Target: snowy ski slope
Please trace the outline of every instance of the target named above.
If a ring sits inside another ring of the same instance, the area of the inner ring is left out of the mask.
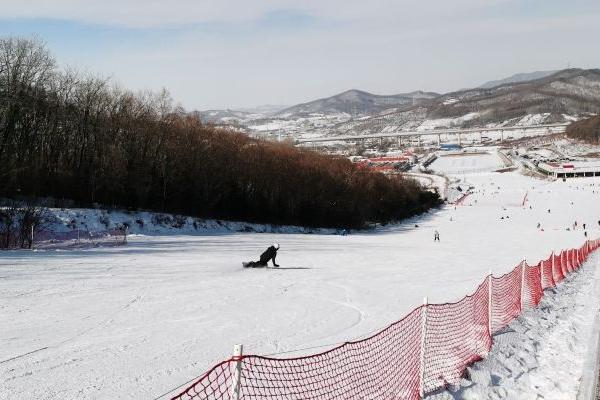
[[[464,176],[477,189],[460,207],[448,206],[402,224],[346,236],[326,235],[246,233],[193,236],[132,236],[127,247],[72,251],[0,252],[0,399],[27,398],[52,399],[151,399],[198,375],[218,361],[229,356],[234,343],[244,343],[246,353],[269,354],[316,346],[325,346],[360,337],[399,319],[428,296],[431,303],[457,300],[474,290],[491,268],[496,275],[510,270],[524,257],[533,262],[548,256],[549,250],[578,246],[585,240],[583,230],[567,231],[574,221],[587,224],[590,238],[600,237],[600,180],[591,178],[554,182],[540,181],[514,173],[478,173]],[[272,241],[282,244],[277,260],[283,268],[243,270],[240,261],[255,259]],[[441,243],[433,243],[433,230],[440,231]],[[322,348],[286,354],[311,353]],[[520,206],[526,193],[528,200],[525,207]],[[544,231],[535,228],[539,221]],[[483,159],[481,169],[488,166]]]

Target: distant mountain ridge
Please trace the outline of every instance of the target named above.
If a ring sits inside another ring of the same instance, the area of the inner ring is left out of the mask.
[[[273,114],[278,112],[290,106],[288,105],[281,105],[265,104],[259,106],[253,107],[239,108],[235,108],[235,111],[240,111],[242,112],[258,114],[258,113],[267,114]]]
[[[417,129],[430,129],[450,127],[457,127],[529,125],[568,122],[600,113],[600,69],[578,69],[572,68],[554,72],[544,71],[516,74],[510,77],[489,82],[480,87],[441,94],[419,91],[393,95],[378,95],[354,89],[332,96],[288,107],[275,113],[252,113],[230,110],[214,110],[201,113],[204,120],[233,126],[239,129],[264,135],[298,137],[303,135],[314,136],[342,135],[346,134],[357,135]]]
[[[546,113],[558,116],[563,114],[574,115],[600,112],[600,69],[577,69],[573,68],[555,72],[540,78],[524,81],[504,83],[490,88],[477,88],[446,94],[433,100],[429,108],[431,116],[440,117],[463,115],[470,112],[476,112],[484,119],[488,119],[494,122],[509,118],[514,118],[527,114]],[[459,101],[448,104],[450,99],[456,99]]]
[[[600,113],[600,69],[565,69],[535,80],[501,84],[491,88],[477,88],[448,93],[422,102],[420,104],[391,108],[365,118],[348,120],[331,127],[327,130],[319,129],[324,135],[356,135],[417,129],[451,128],[483,126],[503,126],[569,122],[573,120]]]
[[[502,79],[489,81],[477,87],[487,89],[510,83],[515,83],[540,79],[558,72],[558,70],[553,70],[551,71],[536,71],[528,73],[518,73],[506,78]]]
[[[295,105],[282,110],[277,113],[278,116],[305,115],[316,113],[346,113],[353,116],[363,116],[372,114],[394,106],[412,104],[417,101],[431,99],[439,96],[438,93],[418,91],[407,93],[392,95],[376,95],[368,92],[352,89],[333,96]]]

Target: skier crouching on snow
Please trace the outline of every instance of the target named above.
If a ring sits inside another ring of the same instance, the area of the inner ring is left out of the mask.
[[[244,263],[243,266],[247,268],[267,267],[268,261],[272,261],[274,267],[280,267],[276,262],[276,256],[280,246],[276,243],[277,244],[273,244],[262,253],[260,257],[260,260],[256,262],[252,262]]]

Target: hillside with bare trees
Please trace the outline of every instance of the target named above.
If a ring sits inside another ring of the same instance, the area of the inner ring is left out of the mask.
[[[359,227],[368,222],[386,222],[412,216],[438,204],[438,196],[424,190],[415,182],[358,169],[349,161],[295,148],[287,144],[256,140],[242,134],[204,124],[198,114],[175,107],[167,91],[137,93],[117,87],[107,79],[58,68],[55,60],[43,44],[36,40],[5,38],[0,41],[0,197],[13,198],[20,196],[68,199],[78,205],[88,206],[95,205],[173,212],[197,216],[244,221],[311,226]]]
[[[600,144],[600,116],[594,116],[580,121],[574,122],[568,126],[566,132],[568,136],[575,139],[582,140],[589,143],[596,144]]]

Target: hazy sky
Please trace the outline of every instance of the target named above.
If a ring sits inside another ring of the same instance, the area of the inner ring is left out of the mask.
[[[390,94],[419,90],[444,92],[478,85],[488,80],[502,78],[514,73],[564,68],[568,65],[585,68],[600,67],[600,0],[318,0],[114,0],[92,1],[62,0],[0,0],[0,35],[38,35],[46,41],[60,63],[114,77],[124,86],[134,89],[169,89],[176,100],[189,109],[230,108],[272,104],[293,104],[331,95],[354,87],[380,94]]]

